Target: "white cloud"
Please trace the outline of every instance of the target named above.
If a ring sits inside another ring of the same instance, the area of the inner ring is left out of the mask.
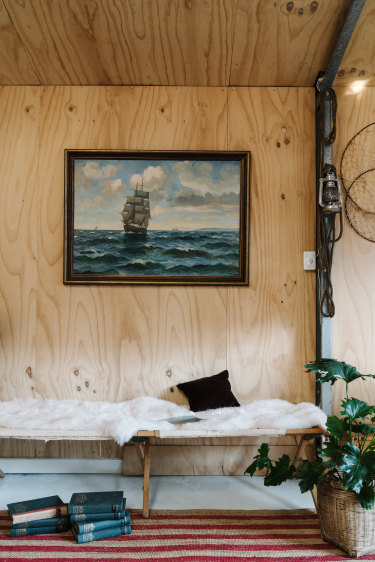
[[[162,167],[160,166],[150,166],[144,170],[143,174],[134,174],[130,180],[130,185],[134,187],[138,184],[139,186],[142,185],[142,181],[144,182],[144,186],[145,190],[153,192],[154,191],[159,191],[166,185],[167,181],[167,177]]]
[[[100,208],[104,207],[108,205],[108,201],[104,199],[104,198],[100,196],[97,196],[92,199],[88,198],[84,199],[83,201],[78,203],[79,206],[86,208]]]
[[[76,164],[74,176],[75,186],[76,189],[89,189],[95,186],[94,180],[112,178],[122,167],[122,165],[116,166],[110,163],[101,167],[99,161],[95,161],[87,160],[84,165],[82,161]]]
[[[117,178],[118,179],[112,180],[109,179],[104,182],[99,184],[103,189],[102,194],[107,197],[111,197],[116,193],[124,193],[125,191],[125,186],[122,182],[121,179]]]
[[[103,179],[112,177],[121,169],[122,165],[116,166],[112,164],[102,165],[102,167],[98,161],[94,161],[88,160],[84,166],[82,167],[82,171],[85,176],[91,179]]]
[[[225,192],[239,193],[240,173],[239,166],[231,163],[222,165],[219,170],[219,178],[214,178],[214,165],[208,162],[199,162],[185,161],[183,162],[177,162],[173,167],[174,171],[179,175],[179,180],[183,186],[191,189],[196,192],[206,193],[209,192],[216,195],[220,195]]]

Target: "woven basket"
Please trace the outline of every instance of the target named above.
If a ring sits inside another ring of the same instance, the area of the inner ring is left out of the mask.
[[[353,492],[349,492],[343,488],[341,482],[330,478],[325,478],[318,485],[318,512],[322,537],[324,540],[337,546],[346,552],[350,556],[355,558],[367,554],[375,553],[375,509],[367,510],[361,507]]]

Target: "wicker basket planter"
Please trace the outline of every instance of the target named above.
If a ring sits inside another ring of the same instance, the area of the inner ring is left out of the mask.
[[[367,554],[375,553],[375,509],[367,510],[361,507],[356,498],[355,494],[344,489],[340,481],[328,478],[326,478],[318,484],[318,513],[320,520],[320,526],[322,538],[328,542],[337,546],[343,550],[353,558]]]

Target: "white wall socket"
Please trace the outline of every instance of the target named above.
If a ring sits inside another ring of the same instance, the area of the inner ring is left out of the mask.
[[[303,258],[304,271],[305,270],[316,270],[316,252],[314,251],[304,251]]]

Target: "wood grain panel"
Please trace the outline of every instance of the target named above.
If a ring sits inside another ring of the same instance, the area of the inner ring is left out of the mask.
[[[375,265],[375,244],[363,239],[353,230],[344,216],[344,231],[342,239],[335,247],[333,262],[333,284],[336,312],[332,322],[332,356],[355,366],[363,373],[375,373],[375,351],[374,347],[375,333],[375,296],[374,287]],[[345,147],[354,134],[368,124],[375,121],[375,88],[367,88],[354,95],[350,87],[336,88],[338,99],[337,128],[337,139],[334,145],[334,161],[338,167]],[[375,381],[356,381],[350,384],[350,391],[353,395],[370,403],[375,404]],[[335,414],[339,413],[341,400],[346,390],[338,383],[333,388],[333,406]]]
[[[3,32],[0,41],[0,78],[2,83],[58,85],[177,85],[215,86],[240,85],[312,86],[320,70],[325,70],[351,0],[321,0],[315,3],[308,0],[296,0],[292,3],[285,0],[140,0],[83,0],[72,2],[57,0],[2,0],[0,7],[0,23]],[[342,79],[351,81],[359,74],[374,77],[372,31],[374,0],[367,0],[365,10],[341,70]]]
[[[368,86],[375,86],[375,42],[374,38],[375,18],[375,0],[366,0],[360,16],[344,56],[334,83],[334,87],[346,86],[358,81],[363,82]]]
[[[39,85],[40,81],[20,40],[5,8],[2,2],[0,2],[0,84],[3,85]]]
[[[71,89],[70,88],[46,89],[43,99],[41,160],[46,163],[41,188],[39,276],[42,280],[38,297],[38,355],[41,394],[45,396],[72,397],[85,399],[122,400],[147,394],[167,398],[168,387],[191,376],[203,376],[224,369],[226,360],[225,349],[226,289],[142,288],[120,287],[65,287],[61,286],[63,225],[63,189],[62,160],[64,148],[165,148],[226,147],[226,94],[225,90],[132,88]],[[99,454],[111,455],[109,446]]]
[[[303,366],[315,353],[315,326],[314,313],[315,274],[303,271],[303,250],[315,250],[315,235],[314,134],[314,94],[312,89],[280,89],[231,89],[229,122],[230,148],[238,150],[248,148],[252,151],[250,243],[250,286],[246,288],[234,288],[230,290],[228,312],[228,366],[232,374],[236,393],[245,401],[263,398],[281,398],[294,402],[306,400],[315,402],[313,378],[303,373]]]
[[[251,446],[237,446],[216,444],[216,446],[200,446],[188,445],[171,447],[162,445],[151,448],[151,475],[157,475],[231,475],[239,475],[243,476],[246,469],[252,461],[257,449]],[[142,469],[133,446],[126,446],[124,458],[124,470],[126,475],[142,475]],[[270,456],[275,459],[284,454],[294,455],[296,451],[296,446],[290,445],[271,447]]]
[[[77,2],[69,2],[36,0],[24,2],[16,0],[4,0],[14,25],[38,72],[43,84],[88,85],[108,84],[167,85],[228,85],[235,13],[235,0],[81,0]]]
[[[184,446],[178,445],[174,446],[160,445],[151,447],[151,469],[152,475],[175,475],[179,474],[188,475],[243,475],[246,468],[252,461],[261,442],[258,438],[258,445],[222,443],[222,439],[212,446],[205,446],[188,444]],[[113,446],[100,455],[100,443],[92,442],[87,444],[72,441],[60,442],[28,441],[4,439],[0,441],[0,458],[22,457],[35,458],[97,458],[102,457],[123,458],[121,449]],[[124,467],[126,475],[142,475],[142,469],[134,445],[126,445],[124,455]],[[296,451],[296,446],[290,439],[282,438],[277,444],[272,445],[272,438],[270,456],[275,459],[285,453],[293,456]]]
[[[8,317],[5,334],[1,326],[1,344],[6,351],[1,371],[6,373],[3,399],[29,396],[31,382],[36,396],[44,398],[71,398],[118,401],[146,394],[171,399],[169,388],[179,382],[229,369],[234,391],[242,403],[254,398],[279,397],[294,401],[314,398],[312,382],[303,373],[303,364],[314,355],[314,275],[302,271],[302,251],[314,247],[314,217],[310,210],[314,205],[314,121],[313,117],[314,95],[311,89],[298,90],[149,87],[47,87],[41,89],[41,110],[33,126],[22,123],[33,114],[31,102],[21,119],[20,109],[32,90],[4,88],[2,106],[10,106],[0,140],[7,161],[1,184],[12,186],[21,176],[19,192],[2,188],[3,230],[0,243],[8,271],[1,279],[2,302],[1,323]],[[62,286],[64,201],[63,196],[63,153],[65,148],[119,149],[243,149],[252,151],[251,222],[250,258],[251,264],[250,288],[199,287]],[[10,445],[9,454],[40,456],[118,456],[118,447],[111,444],[65,442],[32,449],[30,445]],[[21,292],[9,272],[21,267],[13,237],[22,239],[22,263],[33,264],[32,272],[26,269]],[[216,471],[226,450],[203,446],[205,458],[203,472]],[[18,368],[29,355],[33,352],[32,381]],[[17,167],[12,151],[25,151],[24,166]],[[32,235],[17,226],[20,212]],[[187,469],[182,464],[174,469],[183,473]],[[27,202],[23,211],[21,198]]]
[[[320,70],[325,70],[343,23],[345,15],[350,4],[350,0],[320,0],[316,2],[297,0],[290,2],[283,0],[270,1],[258,0],[238,0],[236,16],[236,23],[230,81],[230,85],[245,86],[313,86]]]
[[[224,149],[226,141],[226,95],[222,89],[158,89],[151,88],[107,89],[57,88],[46,90],[42,102],[41,161],[45,163],[41,184],[39,277],[41,281],[38,296],[38,360],[42,395],[70,398],[121,400],[147,394],[165,397],[169,387],[183,378],[213,373],[225,367],[226,290],[213,288],[208,290],[190,288],[62,286],[63,218],[63,148],[120,148],[169,148],[182,146],[189,148],[209,146]],[[95,107],[94,115],[87,109]]]
[[[0,105],[2,117],[0,121],[0,152],[1,156],[0,177],[0,400],[34,396],[36,369],[36,341],[37,245],[37,202],[36,193],[40,99],[38,89],[30,88],[5,87],[0,89]]]
[[[99,458],[107,455],[101,455],[101,453],[104,442],[90,441],[86,442],[82,441],[52,441],[13,439],[0,439],[0,457],[7,458],[15,457],[42,458]],[[111,443],[110,456],[120,459],[122,455],[119,447],[114,446],[113,442]]]

